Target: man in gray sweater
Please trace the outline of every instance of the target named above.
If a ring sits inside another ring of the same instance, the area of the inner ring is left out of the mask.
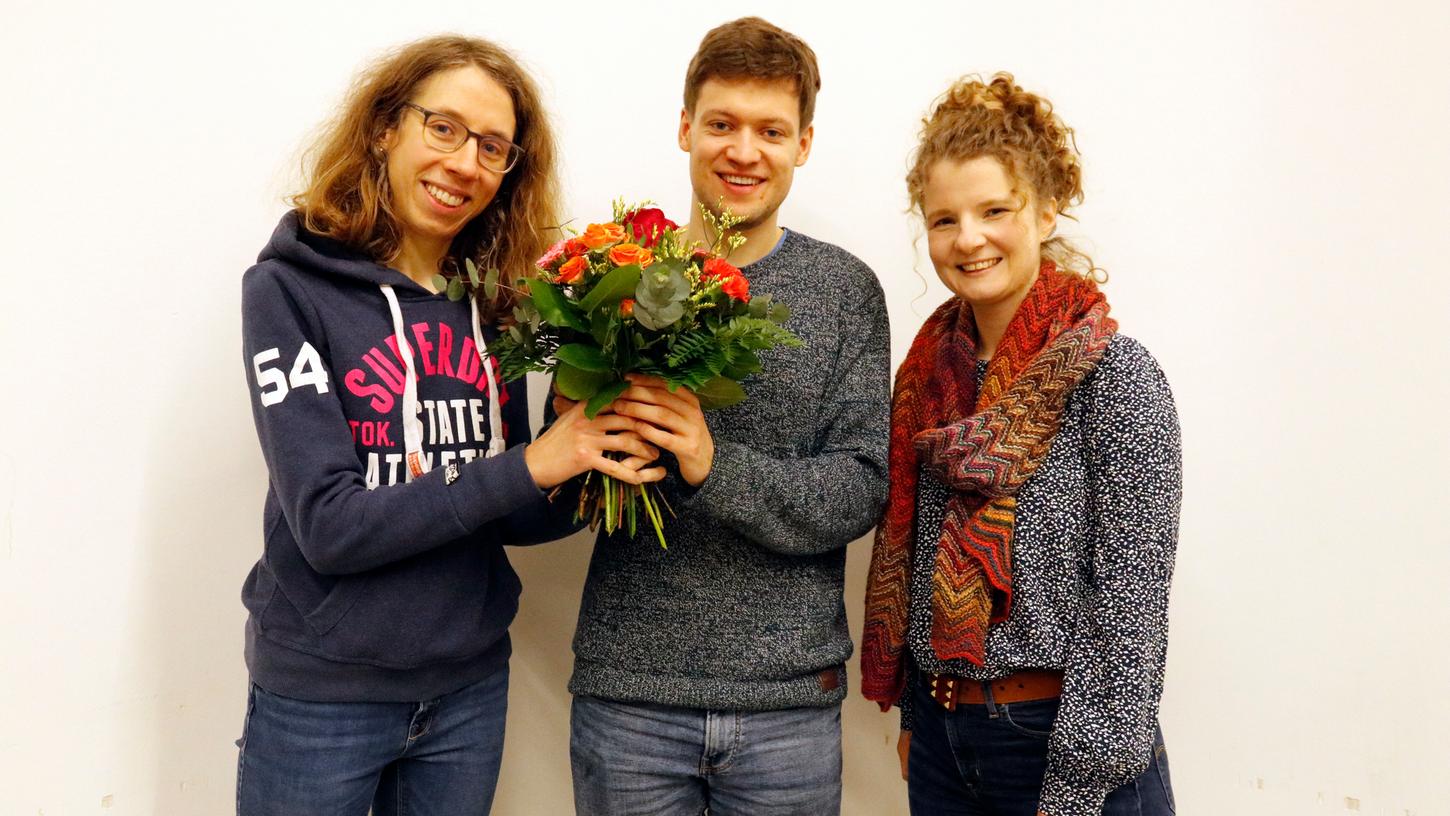
[[[844,250],[778,226],[777,211],[811,148],[814,101],[820,82],[814,53],[803,41],[758,18],[744,18],[708,32],[688,69],[678,143],[689,154],[694,203],[688,238],[714,243],[698,204],[740,215],[745,244],[731,258],[757,291],[769,293],[792,309],[788,325],[805,343],[764,353],[764,371],[746,381],[747,401],[705,416],[687,389],[671,394],[660,381],[638,380],[615,404],[616,411],[648,422],[641,435],[672,455],[677,468],[664,487],[678,517],[666,519],[667,551],[646,526],[636,537],[601,535],[594,548],[575,638],[571,748],[576,811],[592,816],[701,814],[707,807],[713,816],[839,813],[841,776],[840,703],[846,693],[844,664],[852,648],[842,599],[846,545],[874,526],[886,497],[890,335],[881,288],[870,268]]]

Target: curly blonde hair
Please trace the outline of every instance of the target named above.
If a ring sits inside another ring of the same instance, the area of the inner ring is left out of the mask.
[[[956,81],[934,103],[929,115],[923,119],[919,142],[906,181],[912,208],[922,215],[922,193],[932,168],[940,161],[964,161],[987,156],[1000,161],[1016,184],[1028,186],[1028,194],[1014,190],[1025,199],[1054,200],[1057,214],[1073,219],[1068,211],[1083,200],[1081,162],[1072,131],[1054,112],[1050,101],[1017,85],[1012,74],[999,71],[988,82],[973,74]],[[1055,234],[1042,244],[1042,254],[1061,268],[1081,275],[1106,279],[1088,255]]]
[[[455,274],[465,258],[472,258],[481,269],[499,268],[501,286],[492,302],[479,301],[488,318],[508,314],[521,279],[534,274],[534,260],[548,248],[548,231],[559,226],[560,196],[556,175],[556,142],[535,83],[510,52],[487,40],[444,34],[416,41],[385,55],[357,78],[341,110],[320,135],[304,158],[305,188],[290,199],[308,230],[342,242],[385,264],[395,258],[400,248],[401,230],[392,206],[385,158],[376,148],[386,130],[395,126],[417,86],[439,71],[470,65],[480,68],[509,92],[517,125],[514,140],[524,151],[519,163],[505,175],[491,203],[454,238],[442,273]]]

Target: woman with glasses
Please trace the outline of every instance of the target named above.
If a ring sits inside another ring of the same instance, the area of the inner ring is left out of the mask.
[[[1176,547],[1181,475],[1178,422],[1171,391],[1157,363],[1141,344],[1117,331],[1091,261],[1056,234],[1057,219],[1082,199],[1081,166],[1071,132],[1046,100],[1000,73],[987,81],[969,77],[949,87],[925,121],[907,184],[911,203],[923,218],[932,264],[953,297],[935,311],[918,333],[897,375],[892,405],[888,508],[878,529],[869,576],[861,664],[865,697],[902,710],[901,764],[913,816],[1169,816],[1174,811],[1166,754],[1157,718],[1166,654],[1169,587]]]
[[[502,751],[510,647],[507,630],[517,608],[519,584],[501,546],[550,540],[570,531],[568,503],[551,504],[545,494],[576,474],[595,468],[632,485],[662,478],[654,450],[633,433],[633,420],[606,412],[588,421],[576,405],[531,443],[525,384],[500,385],[488,348],[557,221],[554,142],[534,82],[505,50],[477,38],[439,37],[410,44],[368,68],[310,154],[306,184],[243,282],[244,351],[256,427],[270,477],[263,518],[264,550],[245,583],[246,659],[252,680],[238,766],[239,814],[486,814],[490,809]],[[480,285],[474,270],[497,270],[498,286]]]

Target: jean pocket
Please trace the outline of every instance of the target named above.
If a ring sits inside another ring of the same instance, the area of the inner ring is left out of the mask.
[[[1059,700],[1049,700],[1031,701],[998,705],[1002,720],[1011,728],[1021,734],[1037,739],[1046,740],[1050,735],[1058,712]]]

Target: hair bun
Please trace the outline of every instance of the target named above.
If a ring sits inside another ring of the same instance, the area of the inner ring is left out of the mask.
[[[1022,88],[1008,72],[997,72],[987,81],[974,74],[957,79],[935,102],[922,123],[919,143],[906,181],[912,206],[920,212],[927,173],[939,160],[965,161],[985,155],[998,159],[1018,182],[1026,184],[1039,200],[1054,200],[1059,214],[1070,217],[1069,210],[1083,200],[1081,162],[1072,131],[1054,111],[1050,100]],[[1063,268],[1092,262],[1057,237],[1046,247]]]

